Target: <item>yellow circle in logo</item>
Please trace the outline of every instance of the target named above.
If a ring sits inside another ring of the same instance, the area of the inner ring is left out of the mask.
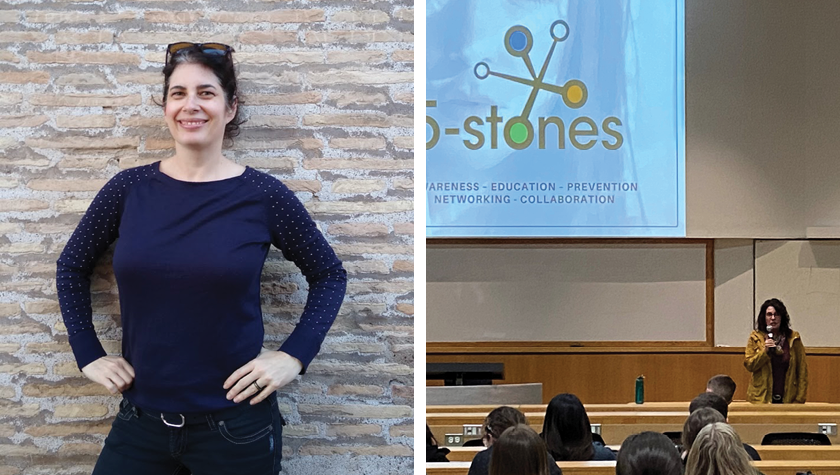
[[[583,98],[583,91],[581,87],[577,85],[570,85],[566,91],[566,96],[569,102],[574,103],[579,103]]]

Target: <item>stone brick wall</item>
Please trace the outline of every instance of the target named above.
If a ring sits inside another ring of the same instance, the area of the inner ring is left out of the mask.
[[[350,276],[348,296],[323,348],[305,376],[278,395],[288,422],[284,439],[285,473],[405,473],[411,471],[413,408],[413,6],[411,0],[348,1],[344,0],[190,0],[140,1],[14,0],[0,3],[0,399],[0,475],[89,474],[120,399],[82,377],[72,357],[56,299],[54,262],[97,190],[118,171],[170,156],[173,144],[154,99],[160,97],[165,44],[176,41],[220,41],[235,46],[248,123],[227,156],[278,177],[298,193],[345,264]],[[263,300],[268,343],[275,346],[290,332],[305,302],[306,282],[275,250],[263,271]],[[119,353],[119,310],[116,284],[106,255],[93,276],[95,324],[108,352]]]

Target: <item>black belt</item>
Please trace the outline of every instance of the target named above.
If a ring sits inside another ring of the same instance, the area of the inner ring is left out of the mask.
[[[204,413],[178,413],[162,412],[144,409],[137,406],[124,398],[120,405],[123,410],[127,405],[137,416],[144,415],[158,419],[160,419],[167,427],[180,428],[188,425],[209,424],[211,428],[215,426],[217,420],[229,419],[254,408],[247,402],[238,405],[212,412]],[[265,400],[260,404],[265,403],[270,404],[270,398]]]

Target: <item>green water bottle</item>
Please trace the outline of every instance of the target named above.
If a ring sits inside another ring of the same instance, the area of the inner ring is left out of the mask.
[[[644,404],[644,382],[645,378],[644,375],[640,375],[636,380],[635,389],[635,404]]]

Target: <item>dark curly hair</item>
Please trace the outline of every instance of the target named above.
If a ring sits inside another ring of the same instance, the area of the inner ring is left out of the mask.
[[[233,139],[240,134],[240,125],[244,123],[241,114],[241,106],[243,102],[238,89],[236,70],[233,63],[231,53],[223,55],[213,55],[204,53],[199,47],[194,46],[184,48],[171,55],[163,70],[164,80],[162,107],[166,105],[171,75],[180,64],[199,64],[211,70],[218,79],[223,90],[227,105],[231,110],[234,106],[238,106],[234,118],[225,125],[224,144],[228,146],[232,145]]]
[[[790,324],[790,317],[784,304],[778,298],[772,298],[765,301],[762,305],[756,319],[754,329],[762,332],[766,332],[766,324],[765,315],[767,308],[772,306],[777,314],[780,318],[780,329],[787,338],[791,337],[792,331]]]

